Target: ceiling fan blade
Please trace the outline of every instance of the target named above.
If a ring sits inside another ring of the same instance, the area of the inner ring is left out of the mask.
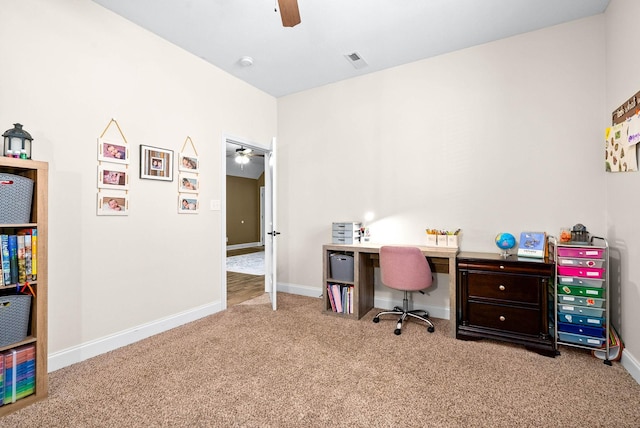
[[[293,27],[296,25],[301,23],[297,0],[278,0],[283,27]]]

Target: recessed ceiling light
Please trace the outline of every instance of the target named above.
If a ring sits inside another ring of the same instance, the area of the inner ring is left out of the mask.
[[[244,56],[240,58],[239,62],[241,66],[247,67],[252,66],[254,61],[252,57],[248,56]]]

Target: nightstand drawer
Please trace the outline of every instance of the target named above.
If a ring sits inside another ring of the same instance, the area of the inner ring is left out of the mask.
[[[494,329],[506,332],[511,332],[529,335],[537,335],[541,332],[539,323],[540,317],[540,312],[536,309],[522,308],[498,305],[479,303],[481,302],[470,302],[468,306],[469,311],[468,318],[469,325]]]
[[[500,300],[538,305],[540,301],[540,279],[535,277],[493,273],[486,274],[476,273],[471,273],[468,278],[468,298],[473,299],[477,298],[484,299]]]

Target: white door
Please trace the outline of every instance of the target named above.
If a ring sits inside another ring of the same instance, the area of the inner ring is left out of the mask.
[[[277,231],[276,218],[276,148],[276,139],[274,138],[272,142],[271,151],[266,153],[264,158],[265,166],[265,225],[267,232],[265,239],[265,290],[270,296],[273,310],[277,310],[277,274],[276,270],[277,262],[277,237],[280,233]]]

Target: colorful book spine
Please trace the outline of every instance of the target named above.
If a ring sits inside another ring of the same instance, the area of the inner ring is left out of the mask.
[[[2,262],[2,271],[5,285],[11,284],[10,258],[8,243],[8,235],[3,234],[0,235],[1,249],[1,253],[0,254]]]
[[[24,249],[25,269],[26,281],[30,281],[33,279],[32,276],[32,240],[31,229],[24,229],[19,233],[24,236]]]
[[[336,312],[336,309],[332,291],[332,287],[331,284],[327,284],[327,293],[330,303],[331,307],[333,312]]]
[[[335,303],[336,307],[336,312],[341,313],[343,312],[342,307],[342,303],[340,287],[338,284],[332,284],[332,289]]]
[[[4,402],[4,357],[0,355],[0,406],[2,406]]]
[[[26,271],[25,248],[25,242],[24,235],[16,235],[17,247],[17,255],[18,277],[18,283],[23,285],[26,281]]]
[[[32,279],[34,282],[37,278],[37,245],[38,237],[37,230],[38,229],[35,228],[31,229],[31,235],[32,247],[31,245],[32,253],[32,261],[31,259],[32,267]]]
[[[18,284],[18,260],[17,235],[9,235],[8,240],[8,244],[10,264],[11,277],[10,284]]]

